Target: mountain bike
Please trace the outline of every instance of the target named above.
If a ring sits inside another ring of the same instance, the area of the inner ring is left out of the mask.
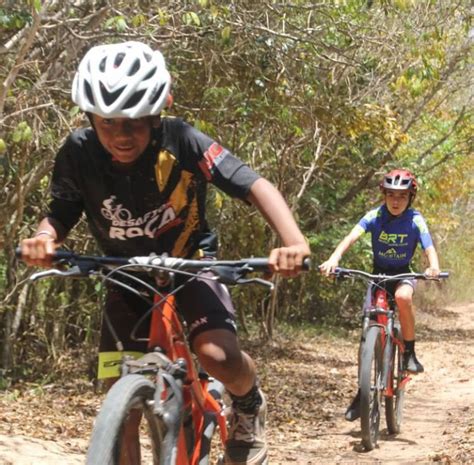
[[[226,408],[223,401],[224,385],[199,369],[188,345],[183,322],[176,307],[175,294],[193,279],[210,279],[229,285],[261,284],[273,290],[273,283],[257,277],[246,278],[252,272],[269,273],[268,258],[253,258],[237,260],[193,260],[155,256],[123,258],[115,257],[84,256],[65,251],[57,250],[53,260],[61,269],[56,268],[34,273],[29,280],[35,280],[50,277],[84,278],[95,277],[102,281],[123,287],[137,294],[140,286],[155,294],[150,310],[151,320],[148,342],[148,352],[137,359],[124,353],[120,365],[120,377],[107,393],[95,422],[88,449],[86,465],[118,465],[123,445],[123,433],[126,423],[133,417],[139,420],[139,459],[141,464],[166,465],[206,465],[210,463],[211,442],[218,425],[222,446],[227,440]],[[185,275],[188,279],[182,285],[174,286],[174,275]],[[155,285],[151,285],[149,279],[143,279],[143,272],[154,277]],[[140,322],[143,317],[131,331],[132,340]],[[303,268],[309,269],[308,258]],[[220,455],[216,463],[223,463]]]
[[[408,373],[404,371],[402,366],[404,346],[400,324],[397,318],[397,311],[394,297],[383,287],[384,283],[401,280],[435,280],[448,278],[449,273],[443,272],[436,278],[429,277],[421,273],[406,273],[390,276],[382,274],[370,274],[359,270],[336,268],[333,274],[338,278],[359,278],[365,280],[368,284],[367,294],[370,303],[365,305],[363,310],[361,342],[359,350],[359,365],[358,369],[360,394],[360,414],[362,441],[364,448],[369,451],[375,448],[378,440],[381,413],[384,406],[388,434],[396,434],[400,432],[403,414],[403,408],[406,385],[411,379]]]

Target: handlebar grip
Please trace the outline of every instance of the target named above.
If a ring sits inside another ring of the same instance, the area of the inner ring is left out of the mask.
[[[444,279],[449,278],[449,272],[441,272],[438,277]]]
[[[310,257],[306,257],[303,262],[302,268],[304,271],[308,271],[312,269],[312,262]]]
[[[77,255],[72,252],[67,251],[63,250],[57,250],[53,253],[52,260],[54,261],[58,261],[64,259],[70,259],[76,257],[76,256]],[[16,258],[21,259],[22,259],[21,247],[18,245],[15,249],[15,254]]]
[[[249,266],[257,270],[268,270],[268,262],[269,262],[268,258],[252,258],[248,259],[244,259],[244,261],[248,262]],[[302,266],[302,270],[305,271],[310,271],[312,262],[310,257],[306,257],[303,262]]]

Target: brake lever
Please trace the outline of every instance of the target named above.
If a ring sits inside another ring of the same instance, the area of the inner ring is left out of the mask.
[[[81,270],[79,266],[75,265],[68,270],[64,271],[56,269],[47,270],[34,273],[28,278],[31,281],[35,281],[46,278],[51,276],[68,277],[81,277],[86,276],[90,273],[83,270]]]
[[[245,279],[241,278],[236,281],[236,284],[242,285],[251,284],[255,284],[270,288],[269,289],[272,293],[274,289],[274,283],[261,278],[257,278]]]
[[[247,273],[253,271],[251,268],[246,268],[246,267],[235,269],[230,267],[220,266],[215,267],[211,267],[212,271],[216,274],[220,283],[228,285],[239,285],[256,284],[267,287],[273,292],[274,286],[272,282],[265,280],[261,278],[252,278],[246,279],[245,276]]]

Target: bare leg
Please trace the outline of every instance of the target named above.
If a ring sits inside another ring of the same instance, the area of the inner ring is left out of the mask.
[[[412,302],[413,302],[413,287],[408,284],[402,284],[396,289],[395,298],[399,312],[399,318],[404,339],[410,341],[415,339],[415,314]]]
[[[236,335],[230,331],[221,329],[216,329],[203,332],[195,337],[193,343],[193,347],[203,368],[212,376],[221,381],[225,386],[228,391],[237,396],[242,396],[248,393],[255,384],[256,380],[256,371],[254,363],[250,356],[241,350]]]

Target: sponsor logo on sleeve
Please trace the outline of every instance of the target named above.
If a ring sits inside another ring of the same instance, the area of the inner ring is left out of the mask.
[[[206,180],[210,181],[214,175],[215,169],[219,164],[226,156],[227,152],[222,146],[215,142],[208,148],[203,157],[198,163],[200,168],[204,175]]]

